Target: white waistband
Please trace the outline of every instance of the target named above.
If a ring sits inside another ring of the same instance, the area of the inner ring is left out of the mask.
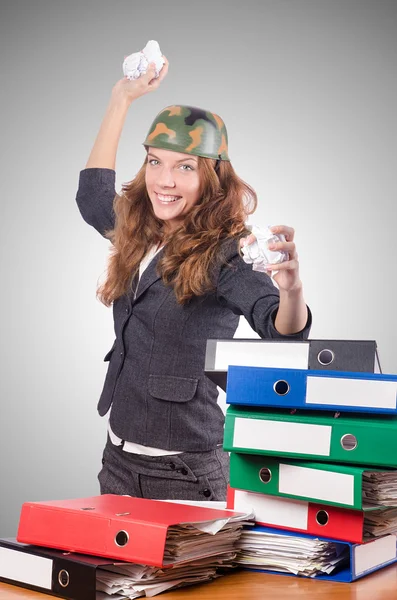
[[[108,420],[108,425],[107,427],[110,439],[113,445],[119,446],[123,444],[123,450],[130,453],[139,454],[150,456],[161,456],[168,455],[181,454],[183,451],[169,451],[157,448],[154,448],[137,444],[132,442],[124,441],[124,445],[122,439],[115,435],[110,426],[110,422]]]

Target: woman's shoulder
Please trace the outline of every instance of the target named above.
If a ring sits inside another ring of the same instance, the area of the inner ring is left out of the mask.
[[[222,261],[230,259],[234,257],[241,257],[240,247],[241,239],[249,235],[249,231],[243,232],[232,237],[226,238],[220,242],[219,246],[219,250],[218,254]]]
[[[235,255],[239,253],[239,241],[240,237],[229,237],[220,241],[218,249],[217,255],[222,262],[226,259],[231,258]]]
[[[220,242],[216,256],[215,267],[215,271],[218,277],[225,269],[228,270],[238,268],[241,262],[244,262],[240,250],[240,240],[245,236],[242,234],[234,237],[230,237],[225,239]]]

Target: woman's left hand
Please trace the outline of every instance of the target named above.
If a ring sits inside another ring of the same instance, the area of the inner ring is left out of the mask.
[[[273,251],[282,251],[287,252],[290,259],[281,263],[267,264],[265,268],[255,269],[264,271],[275,280],[280,290],[290,292],[299,290],[302,286],[299,274],[299,266],[298,257],[294,241],[294,236],[295,232],[293,228],[283,225],[270,227],[271,231],[276,234],[283,234],[286,241],[277,242],[273,244],[269,244],[268,248]],[[240,244],[244,246],[255,242],[256,238],[254,234],[251,234],[246,238],[241,239]]]
[[[289,260],[281,263],[267,265],[267,270],[276,282],[280,290],[290,292],[299,290],[302,286],[299,274],[299,263],[294,238],[295,232],[293,228],[283,225],[277,225],[270,228],[272,232],[278,235],[283,234],[286,240],[285,243],[281,241],[273,244],[268,245],[269,249],[273,251],[282,251],[287,252],[289,256]],[[276,275],[272,275],[273,271],[277,271]]]

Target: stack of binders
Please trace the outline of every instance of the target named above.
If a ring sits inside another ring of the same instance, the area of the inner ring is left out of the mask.
[[[22,508],[17,539],[0,539],[0,580],[9,583],[72,600],[117,600],[147,596],[151,597],[169,589],[209,581],[236,567],[236,543],[241,536],[243,525],[253,516],[210,507],[203,502],[200,506],[120,496],[108,494],[89,498],[44,502],[25,502]]]
[[[349,582],[396,561],[397,505],[397,375],[381,375],[374,342],[340,341],[277,342],[255,341],[256,349],[251,355],[256,366],[247,365],[246,352],[239,354],[239,346],[247,348],[248,341],[212,340],[209,345],[206,375],[227,380],[226,401],[229,405],[226,414],[224,448],[231,452],[229,508],[254,511],[256,526],[245,532],[239,542],[239,563],[247,567],[271,572]],[[329,358],[326,365],[319,360],[321,353]],[[270,367],[267,357],[273,357]]]

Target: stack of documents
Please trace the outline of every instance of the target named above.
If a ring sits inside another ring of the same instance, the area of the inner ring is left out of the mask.
[[[97,600],[107,600],[111,594],[112,600],[117,600],[123,598],[137,598],[141,596],[153,596],[170,589],[210,581],[220,576],[220,569],[230,569],[235,563],[236,551],[223,555],[189,561],[188,564],[183,564],[169,568],[160,568],[134,564],[105,567],[97,570]]]
[[[397,508],[384,507],[378,510],[367,511],[364,516],[364,536],[368,539],[375,537],[379,537],[386,534],[397,534]]]
[[[377,504],[387,506],[397,504],[397,471],[385,471],[381,472],[377,471],[372,471],[364,472],[363,477],[363,496],[368,503]]]
[[[224,448],[231,453],[229,508],[254,511],[256,526],[242,535],[237,561],[242,565],[263,570],[349,582],[396,561],[397,523],[397,375],[382,375],[374,342],[315,340],[304,342],[239,341],[213,340],[208,343],[207,374],[213,381],[226,383],[226,401],[229,405],[226,414]],[[238,350],[245,345],[246,353],[240,357]]]
[[[267,569],[312,577],[321,574],[329,574],[337,568],[348,564],[349,556],[348,547],[337,543],[316,538],[283,535],[263,528],[258,528],[244,533],[238,545],[240,549],[239,558],[239,563],[257,567],[263,567]]]
[[[240,548],[239,561],[241,565],[258,570],[265,570],[271,572],[309,577],[333,581],[350,582],[379,569],[389,565],[396,561],[396,537],[391,535],[385,536],[365,544],[355,544],[338,542],[325,538],[311,536],[302,534],[298,536],[287,531],[283,531],[259,526],[244,533],[239,543]]]
[[[136,598],[142,596],[153,596],[168,589],[211,580],[236,566],[236,544],[251,515],[230,510],[172,502],[164,502],[109,494],[88,498],[49,502],[28,502],[23,505],[20,518],[17,540],[0,540],[0,580],[74,600],[97,600],[101,598]]]

